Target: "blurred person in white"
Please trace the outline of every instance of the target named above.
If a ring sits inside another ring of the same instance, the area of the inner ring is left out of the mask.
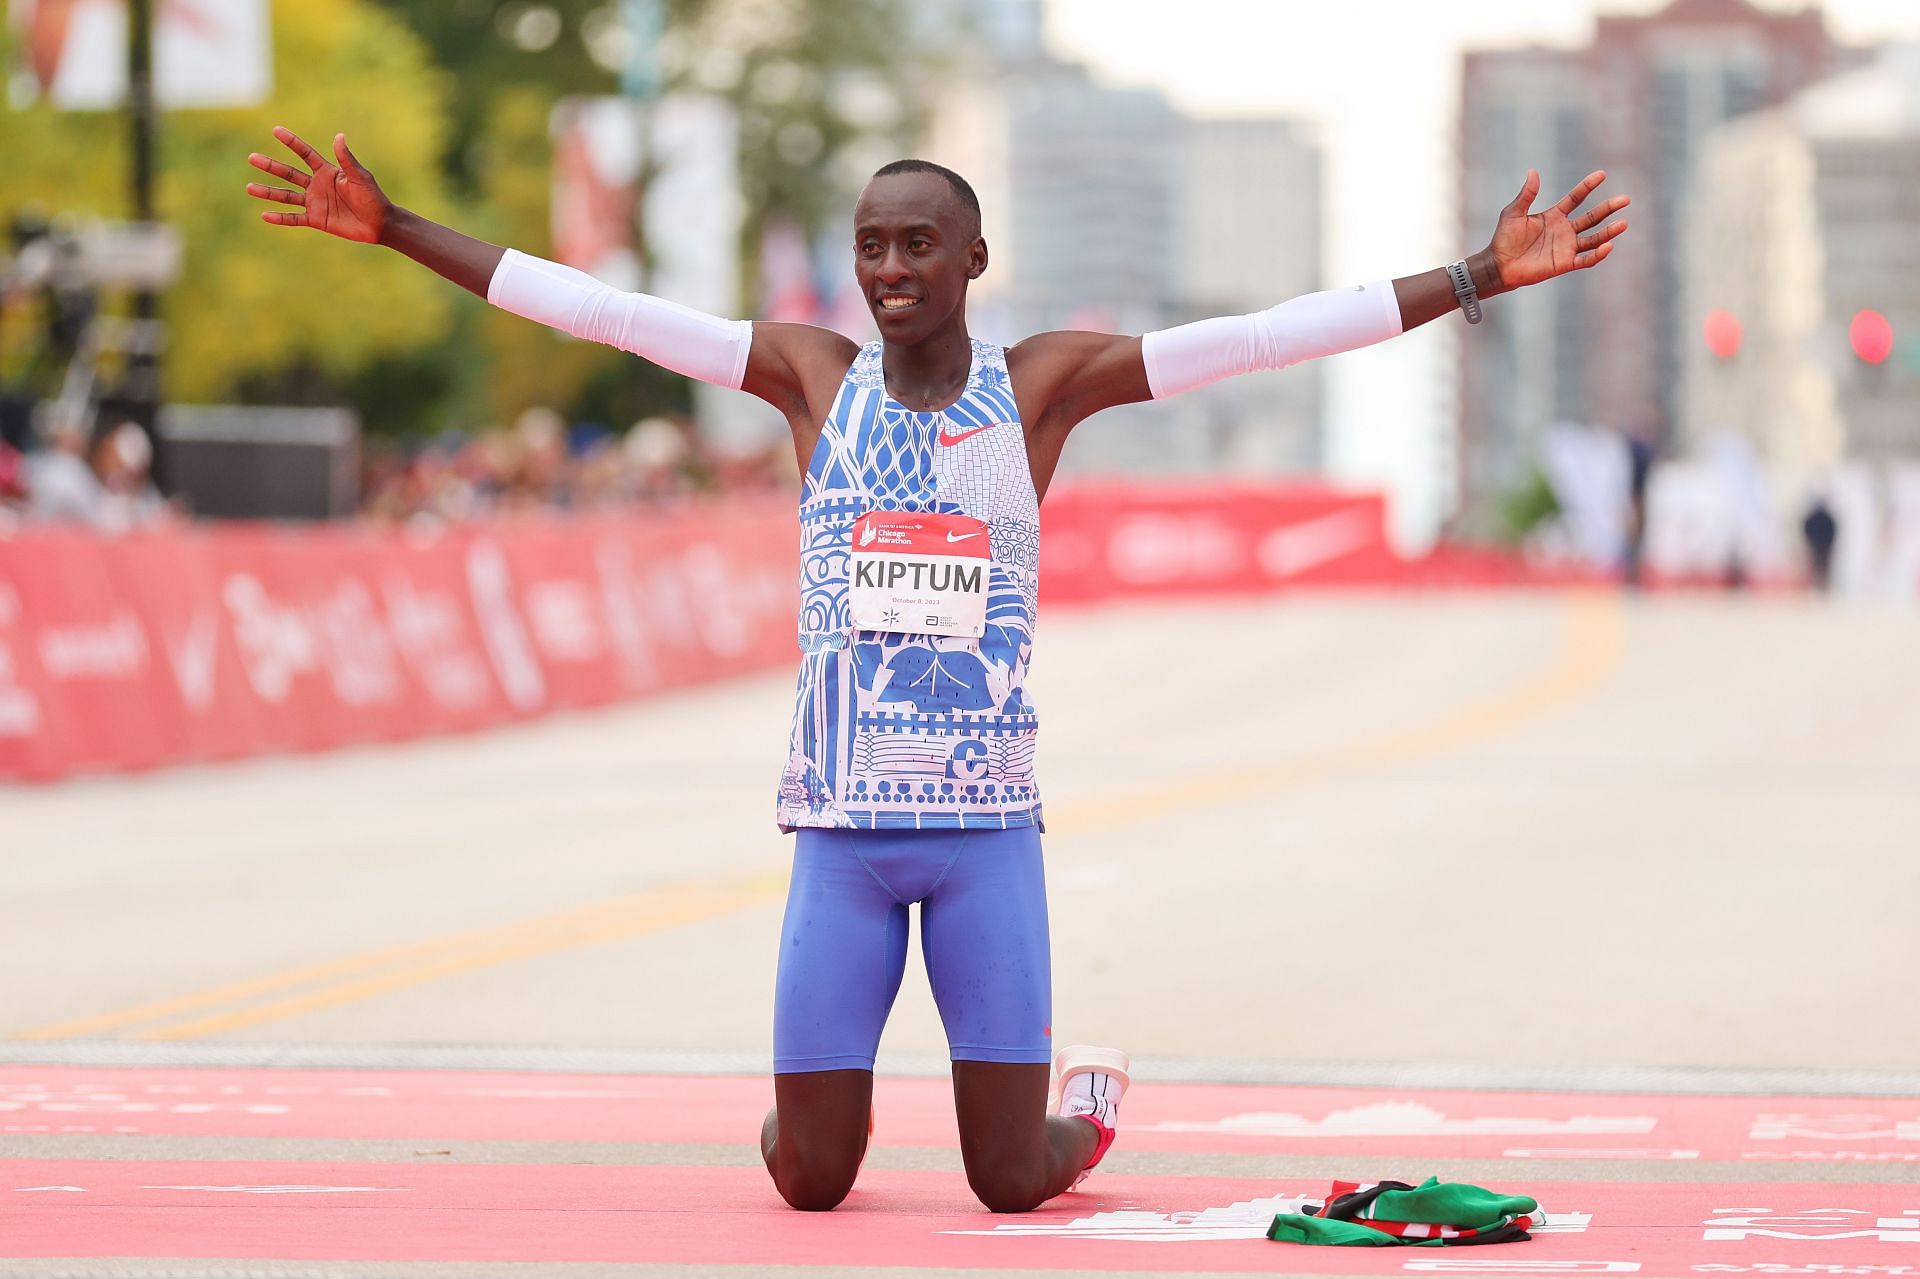
[[[107,491],[96,474],[89,457],[89,426],[85,418],[56,404],[51,405],[39,432],[40,447],[27,456],[25,479],[29,498],[27,512],[30,521],[52,523],[76,523],[98,527],[106,520]]]
[[[775,1108],[763,1123],[760,1152],[781,1195],[797,1209],[830,1210],[849,1193],[870,1144],[874,1052],[904,970],[910,904],[918,904],[927,971],[948,1034],[962,1156],[971,1189],[992,1211],[1025,1212],[1080,1182],[1111,1146],[1130,1064],[1122,1052],[1079,1046],[1053,1052],[1048,928],[1039,843],[1041,809],[1032,771],[1037,718],[1025,692],[1038,588],[1039,508],[1070,430],[1099,411],[1378,342],[1457,310],[1477,322],[1481,299],[1600,264],[1627,223],[1607,219],[1628,203],[1622,195],[1579,209],[1606,176],[1597,171],[1537,214],[1538,176],[1531,171],[1484,251],[1424,274],[1295,298],[1256,315],[1218,318],[1144,336],[1047,332],[1005,349],[972,339],[966,323],[967,288],[990,264],[976,194],[960,175],[925,161],[898,161],[877,171],[853,210],[853,267],[882,340],[863,346],[812,325],[722,320],[463,235],[391,203],[339,134],[330,160],[288,129],[274,130],[304,168],[254,153],[251,165],[292,185],[248,184],[249,195],[282,205],[263,220],[393,248],[507,311],[636,353],[678,373],[759,395],[786,415],[801,476],[801,681],[776,820],[798,834],[774,1000]]]
[[[102,530],[116,533],[167,522],[176,512],[159,493],[151,478],[153,449],[145,432],[134,422],[121,422],[98,438],[93,449],[93,470],[103,493],[95,525]]]
[[[623,437],[621,449],[630,470],[636,497],[656,500],[685,493],[687,486],[685,468],[691,449],[684,429],[666,417],[652,417],[636,422]]]
[[[567,424],[557,410],[536,404],[523,410],[514,423],[513,436],[518,446],[518,467],[507,495],[509,505],[522,509],[565,507],[572,505]]]

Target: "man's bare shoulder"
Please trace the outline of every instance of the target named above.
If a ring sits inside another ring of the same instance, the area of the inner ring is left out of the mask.
[[[1139,337],[1086,331],[1064,330],[1035,334],[1007,350],[1008,367],[1024,414],[1031,414],[1036,425],[1043,420],[1068,428],[1100,409],[1148,398]]]
[[[1057,361],[1069,364],[1078,363],[1101,352],[1139,340],[1128,336],[1081,330],[1054,330],[1029,336],[1007,349],[1007,359],[1039,367]]]
[[[798,432],[804,423],[817,423],[859,351],[856,343],[836,332],[812,325],[755,321],[743,389],[771,403],[788,416]]]
[[[795,370],[804,373],[831,369],[842,375],[859,351],[859,345],[839,332],[813,325],[785,322],[754,321],[754,336],[756,344],[763,342],[783,356]]]

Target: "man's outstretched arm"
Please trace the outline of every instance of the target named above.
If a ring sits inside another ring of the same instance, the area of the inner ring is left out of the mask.
[[[1460,307],[1449,272],[1443,268],[1408,277],[1297,297],[1261,313],[1205,320],[1137,338],[1084,333],[1043,333],[1008,353],[1026,419],[1058,444],[1073,425],[1104,408],[1182,393],[1239,374],[1277,368],[1374,344],[1426,323]],[[1539,189],[1539,176],[1531,170],[1519,194],[1501,213],[1491,244],[1465,261],[1481,300],[1598,264],[1610,254],[1613,240],[1628,228],[1624,219],[1601,225],[1631,201],[1618,195],[1579,215],[1575,211],[1606,178],[1602,170],[1589,175],[1556,204],[1538,213],[1529,212]]]
[[[306,169],[254,153],[248,163],[293,186],[247,185],[249,195],[289,207],[262,214],[269,224],[317,229],[344,239],[390,247],[495,305],[578,337],[619,347],[685,376],[758,395],[788,415],[802,456],[811,452],[811,434],[826,405],[814,403],[831,394],[856,348],[846,337],[812,327],[720,319],[651,295],[615,290],[581,271],[476,239],[393,204],[348,147],[344,135],[335,135],[331,161],[289,129],[275,127],[274,135],[307,165]]]

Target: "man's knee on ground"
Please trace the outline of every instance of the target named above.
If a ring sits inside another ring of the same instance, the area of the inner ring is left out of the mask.
[[[775,1139],[770,1168],[778,1190],[791,1207],[804,1211],[827,1211],[841,1203],[850,1191],[860,1169],[863,1144],[832,1141],[801,1142],[783,1135]]]
[[[785,1201],[793,1208],[800,1211],[819,1212],[832,1210],[845,1200],[853,1185],[856,1170],[846,1172],[843,1176],[824,1176],[789,1173],[785,1175],[776,1169],[774,1176],[776,1186]]]
[[[1045,1192],[1044,1176],[1025,1170],[1002,1167],[989,1171],[968,1169],[968,1181],[975,1195],[989,1211],[997,1213],[1020,1213],[1030,1211],[1044,1202]]]

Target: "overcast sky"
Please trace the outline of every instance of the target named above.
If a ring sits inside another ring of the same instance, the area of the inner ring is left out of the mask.
[[[1282,113],[1317,123],[1328,157],[1328,284],[1401,275],[1432,268],[1485,244],[1457,244],[1449,173],[1461,49],[1537,43],[1579,45],[1591,35],[1595,5],[1577,0],[1048,0],[1048,37],[1057,54],[1091,64],[1108,82],[1160,87],[1184,110],[1199,115]],[[1401,512],[1401,531],[1416,536],[1434,522],[1420,477],[1441,465],[1433,441],[1447,419],[1438,373],[1451,359],[1452,324],[1444,321],[1380,349],[1339,358],[1329,372],[1334,466],[1338,473],[1363,481],[1391,480],[1414,504]],[[1920,40],[1920,0],[1828,0],[1829,28],[1843,41]],[[1648,12],[1664,6],[1664,0],[1611,0],[1606,12]]]

